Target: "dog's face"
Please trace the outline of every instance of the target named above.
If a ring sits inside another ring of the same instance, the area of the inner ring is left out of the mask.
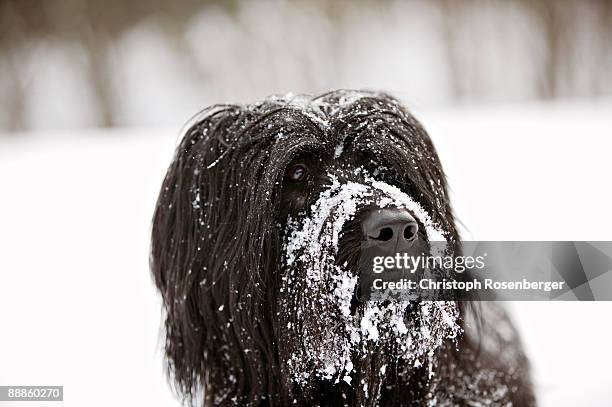
[[[290,162],[285,172],[280,200],[282,204],[277,218],[282,232],[282,239],[277,297],[277,336],[281,367],[288,388],[299,389],[295,392],[308,401],[322,394],[338,394],[338,400],[363,403],[372,395],[380,393],[388,375],[409,378],[419,366],[431,369],[435,352],[446,338],[456,338],[460,330],[458,307],[454,303],[428,302],[360,302],[358,292],[363,271],[359,263],[363,249],[375,247],[390,253],[405,251],[415,254],[426,252],[430,241],[446,240],[451,233],[442,229],[414,197],[418,188],[400,175],[401,171],[385,163],[371,151],[370,140],[350,144],[343,138],[337,145],[303,153]]]
[[[362,247],[375,245],[396,250],[427,250],[431,241],[455,242],[458,238],[447,196],[443,172],[430,139],[418,122],[393,99],[385,95],[354,92],[336,92],[314,99],[271,99],[249,107],[219,106],[209,110],[186,132],[163,184],[154,220],[151,266],[166,309],[166,353],[179,390],[189,396],[203,388],[209,402],[266,400],[272,404],[293,401],[307,403],[315,399],[374,401],[394,383],[412,381],[416,371],[431,371],[436,349],[460,332],[459,309],[454,303],[358,302],[359,264]]]

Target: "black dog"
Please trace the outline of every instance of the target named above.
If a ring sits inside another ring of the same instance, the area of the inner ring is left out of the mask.
[[[451,246],[460,242],[448,198],[444,174],[432,143],[422,126],[394,99],[384,94],[352,91],[335,91],[315,98],[280,96],[250,106],[220,105],[205,109],[186,133],[164,180],[153,221],[151,268],[165,305],[166,353],[171,376],[187,402],[208,405],[405,405],[534,406],[527,363],[514,329],[501,309],[491,305],[447,301],[397,302],[356,302],[360,248],[365,239],[396,244],[443,240]]]

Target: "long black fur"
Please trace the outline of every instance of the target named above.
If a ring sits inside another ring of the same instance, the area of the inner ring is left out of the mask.
[[[340,166],[379,168],[383,178],[418,201],[454,242],[459,240],[447,192],[444,173],[432,143],[424,128],[392,97],[379,93],[336,91],[297,103],[289,98],[270,98],[254,105],[216,105],[203,111],[184,135],[162,185],[153,221],[151,270],[163,300],[165,315],[165,348],[170,376],[187,402],[209,405],[312,405],[316,404],[393,405],[425,405],[435,399],[439,405],[466,405],[477,400],[496,405],[534,406],[527,363],[517,338],[509,340],[495,333],[495,325],[508,322],[504,312],[496,308],[489,312],[476,311],[478,306],[460,305],[463,322],[472,318],[480,329],[465,327],[467,334],[437,350],[437,362],[433,376],[422,367],[404,371],[401,366],[391,366],[383,377],[363,370],[359,377],[377,390],[366,399],[345,383],[313,383],[308,390],[297,388],[287,381],[284,335],[278,321],[285,310],[277,308],[283,232],[288,216],[295,217],[307,210],[327,181],[322,173],[299,188],[283,180],[289,164],[305,160],[328,169]],[[346,165],[334,157],[334,148],[342,141],[345,146]],[[493,350],[483,344],[485,335],[498,346]]]

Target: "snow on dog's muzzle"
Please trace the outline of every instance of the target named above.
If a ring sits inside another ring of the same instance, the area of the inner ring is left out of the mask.
[[[408,250],[416,245],[418,232],[428,241],[446,241],[444,232],[415,200],[394,186],[368,178],[364,183],[333,181],[330,187],[322,192],[306,217],[288,220],[283,247],[283,265],[278,299],[280,340],[280,354],[292,384],[306,386],[314,380],[343,381],[349,383],[372,358],[378,358],[381,363],[396,363],[400,360],[408,366],[421,366],[430,361],[434,351],[448,338],[455,338],[460,331],[457,304],[450,302],[423,302],[415,305],[408,302],[361,302],[356,310],[352,306],[359,281],[359,269],[338,262],[339,244],[344,225],[355,219],[364,207],[378,215],[367,217],[362,223],[364,243],[395,250],[399,247]]]

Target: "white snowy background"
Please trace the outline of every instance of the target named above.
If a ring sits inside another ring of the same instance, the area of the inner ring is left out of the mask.
[[[96,1],[31,3],[18,0],[0,0],[0,385],[64,385],[64,406],[178,405],[164,374],[160,337],[161,306],[148,271],[148,255],[151,218],[158,190],[184,123],[191,114],[213,102],[252,101],[276,92],[316,93],[335,88],[382,88],[400,97],[430,131],[448,175],[454,206],[467,240],[612,240],[611,189],[612,117],[612,3],[544,0],[488,1],[261,1],[207,2],[186,10],[169,1],[121,2],[123,8]],[[612,303],[508,303],[531,360],[540,406],[610,406],[612,353],[610,346]]]

